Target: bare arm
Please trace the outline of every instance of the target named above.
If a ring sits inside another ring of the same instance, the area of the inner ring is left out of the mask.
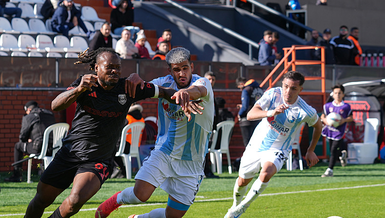
[[[96,82],[98,77],[96,75],[92,74],[88,74],[83,76],[81,82],[78,87],[75,88],[64,92],[60,94],[52,101],[51,106],[52,110],[54,111],[58,111],[63,110],[69,107],[72,103],[76,101],[77,97],[82,93],[87,90],[91,90],[92,86],[97,86]]]
[[[184,110],[188,107],[189,101],[190,100],[196,100],[207,95],[207,89],[203,86],[191,86],[185,89],[181,89],[178,91],[174,93],[174,95],[170,98],[173,100],[175,100],[176,104],[180,104]]]
[[[322,130],[322,126],[321,119],[317,119],[319,120],[313,125],[314,129],[312,137],[312,141],[311,141],[306,153],[305,158],[309,167],[311,167],[315,165],[319,160],[317,156],[314,151],[318,141],[321,135]]]
[[[267,117],[275,116],[284,112],[288,107],[283,104],[282,104],[273,110],[266,111],[262,109],[260,105],[256,104],[255,104],[252,109],[248,112],[247,116],[247,120],[258,120]]]

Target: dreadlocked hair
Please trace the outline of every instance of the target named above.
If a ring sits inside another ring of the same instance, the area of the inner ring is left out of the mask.
[[[95,50],[89,51],[89,48],[88,48],[84,51],[78,55],[78,61],[77,61],[73,64],[78,64],[89,63],[90,65],[90,66],[89,70],[93,71],[95,70],[95,66],[97,59],[97,57],[101,54],[105,52],[107,52],[118,55],[119,57],[119,55],[114,49],[105,47],[101,47]]]

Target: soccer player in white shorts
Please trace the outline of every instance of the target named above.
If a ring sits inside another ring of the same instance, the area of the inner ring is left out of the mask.
[[[115,194],[100,205],[95,214],[95,218],[101,218],[106,217],[114,210],[123,204],[127,204],[142,203],[148,200],[157,187],[164,189],[169,195],[168,203],[166,208],[159,208],[145,214],[139,215],[131,215],[130,218],[144,218],[155,217],[159,218],[172,217],[183,217],[193,202],[197,193],[204,175],[204,158],[208,150],[208,141],[212,129],[214,113],[214,97],[211,85],[208,79],[192,73],[195,66],[190,61],[190,53],[187,49],[178,47],[173,49],[166,54],[166,61],[169,66],[170,75],[152,80],[150,83],[163,87],[167,87],[176,90],[171,99],[166,99],[160,98],[158,105],[158,134],[155,148],[151,153],[148,160],[144,161],[143,166],[139,171],[135,178],[135,185]],[[180,105],[178,101],[173,102],[173,97],[182,99],[199,100],[199,106],[186,100],[186,105]],[[199,113],[201,114],[191,114],[191,112]],[[187,119],[189,113],[191,120]]]
[[[309,167],[313,166],[319,161],[314,151],[321,134],[322,129],[322,125],[315,109],[308,105],[299,95],[303,88],[304,78],[301,73],[294,71],[290,71],[283,76],[282,87],[273,88],[265,92],[261,98],[254,105],[247,115],[248,120],[262,119],[254,131],[247,147],[242,156],[239,171],[239,176],[235,183],[233,195],[234,200],[233,205],[228,211],[224,218],[236,218],[241,216],[255,199],[264,191],[267,186],[269,181],[282,167],[287,158],[290,151],[292,142],[295,136],[296,131],[300,131],[301,124],[305,122],[310,126],[314,127],[312,140],[305,156]],[[253,184],[245,199],[242,200],[247,190],[247,185],[259,171],[259,176]]]

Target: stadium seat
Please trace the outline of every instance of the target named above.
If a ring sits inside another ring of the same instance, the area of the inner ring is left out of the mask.
[[[51,38],[49,36],[45,35],[38,35],[36,38],[36,48],[40,50],[43,50],[49,52],[64,52],[64,49],[62,48],[56,48],[53,43]]]
[[[13,7],[13,8],[17,6],[15,4],[10,2],[6,2],[6,6],[4,7]]]
[[[31,51],[33,52],[29,52],[28,55],[28,57],[43,57],[43,54],[39,52]]]
[[[45,0],[28,0],[29,3],[31,3],[38,4],[36,3],[44,4]],[[24,0],[24,1],[25,1],[26,0]]]
[[[95,31],[94,27],[90,22],[86,21],[84,21],[85,26],[87,27],[88,31]],[[79,28],[81,33],[87,34],[85,33],[84,32],[81,28],[80,28]]]
[[[60,53],[54,52],[48,52],[47,55],[48,58],[62,58],[62,55]]]
[[[72,37],[71,38],[70,43],[70,47],[73,48],[79,48],[83,51],[87,49],[88,48],[88,44],[86,40],[83,38],[78,36],[74,36]]]
[[[97,13],[94,8],[93,8],[89,6],[83,6],[81,12],[82,10],[82,16],[81,18],[86,21],[100,21],[104,22],[105,20],[106,19],[102,19],[98,17]]]
[[[347,145],[348,149],[348,156],[347,160],[349,164],[373,164],[375,160],[378,156],[378,144],[377,140],[378,138],[379,124],[379,120],[376,118],[367,118],[365,122],[364,137],[364,143],[350,143]]]
[[[95,32],[96,30],[100,30],[102,26],[104,23],[105,22],[95,22],[94,24],[94,28]]]
[[[76,26],[69,31],[69,35],[76,35],[81,36],[85,36],[87,35],[82,33],[83,31],[81,33],[81,28],[80,28],[77,26]]]
[[[8,53],[4,52],[5,51],[0,51],[0,56],[8,56]]]
[[[21,48],[25,48],[29,50],[37,49],[36,48],[36,42],[34,38],[30,35],[25,34],[21,34],[20,36],[19,34],[18,41],[18,47]]]
[[[132,157],[136,157],[138,164],[139,170],[141,166],[141,163],[139,153],[139,148],[140,136],[145,126],[146,125],[142,122],[137,122],[126,125],[123,129],[121,135],[120,145],[118,151],[117,151],[115,156],[118,157],[122,157],[124,165],[125,165],[126,169],[126,178],[130,180],[132,175],[131,170],[131,159]],[[131,153],[127,154],[124,153],[125,147],[127,145],[126,140],[127,133],[130,129],[131,131],[131,139],[130,152]]]
[[[112,46],[114,50],[116,48],[117,40],[118,39],[112,38]]]
[[[69,52],[65,54],[65,58],[78,58],[78,54],[77,54],[73,52]]]
[[[17,31],[20,31],[21,33],[36,34],[38,33],[36,32],[34,32],[30,30],[28,25],[26,21],[24,19],[18,18],[13,18],[11,22],[12,26],[13,29]]]
[[[21,17],[24,18],[38,18],[42,19],[44,17],[40,15],[35,15],[34,10],[31,4],[25,3],[19,3],[18,8],[21,8],[22,10],[22,12]]]
[[[45,25],[43,21],[39,19],[33,18],[34,19],[29,19],[29,26],[31,31],[36,32],[39,34],[44,34],[53,35],[57,33],[50,31],[47,30]]]
[[[40,10],[41,12],[41,9],[43,4],[41,3],[37,3],[35,4],[33,10],[34,8],[34,14],[40,16],[42,16]]]
[[[51,25],[52,21],[52,19],[47,19],[45,23],[46,29],[49,31],[54,32],[54,30],[53,30]]]
[[[0,17],[0,29],[3,31],[0,31],[0,33],[5,33],[16,34],[20,34],[20,32],[18,31],[13,30],[13,28],[11,26],[10,22],[8,21],[9,20],[3,17]]]
[[[69,39],[65,36],[61,35],[58,35],[54,37],[54,44],[57,49],[61,48],[62,49],[66,52],[82,52],[83,50],[79,48],[75,47],[73,49],[70,45]]]
[[[215,167],[217,170],[217,174],[222,174],[222,155],[224,152],[227,156],[228,166],[228,171],[231,175],[232,173],[232,168],[230,156],[229,147],[230,139],[232,135],[232,131],[234,126],[234,121],[223,121],[217,124],[217,128],[213,136],[211,147],[212,148],[209,148],[210,155],[210,159],[212,164],[212,171],[215,172]],[[220,147],[219,149],[215,149],[216,143],[217,145],[218,135],[218,131],[222,128],[222,132],[220,140]]]
[[[44,169],[48,169],[47,168],[51,162],[58,150],[61,148],[62,144],[62,139],[67,135],[69,127],[69,124],[65,123],[56,123],[46,128],[43,135],[43,141],[42,148],[40,154],[32,154],[29,156],[31,159],[28,160],[27,182],[27,183],[31,183],[32,158],[39,159],[44,161]],[[50,134],[53,136],[53,142],[52,149],[53,147],[52,156],[47,156],[47,150],[48,150]]]
[[[11,56],[14,57],[27,57],[27,55],[23,52],[17,51],[15,51],[11,53]]]
[[[28,49],[23,48],[19,48],[18,45],[18,41],[15,36],[8,34],[2,34],[0,37],[0,47],[2,51],[13,51],[28,52]]]

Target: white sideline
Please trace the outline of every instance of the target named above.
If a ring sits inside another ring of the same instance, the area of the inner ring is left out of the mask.
[[[262,194],[259,196],[267,196],[284,195],[288,194],[309,193],[313,192],[330,191],[341,190],[352,189],[365,188],[372,187],[385,186],[385,184],[375,184],[371,185],[366,185],[349,187],[333,188],[326,189],[310,190],[297,191],[289,192],[274,193],[268,194]],[[157,205],[163,205],[168,204],[165,202],[163,203],[148,203],[132,205],[124,205],[119,208],[132,207],[150,206]],[[215,201],[230,200],[233,198],[231,197],[227,198],[208,199],[204,200],[197,200],[194,202],[206,202]],[[23,214],[1,214],[0,217],[11,216],[16,216],[25,215]],[[91,208],[87,209],[82,209],[78,212],[85,211],[95,210],[98,208]],[[55,211],[47,211],[43,213],[46,214],[51,214]]]

